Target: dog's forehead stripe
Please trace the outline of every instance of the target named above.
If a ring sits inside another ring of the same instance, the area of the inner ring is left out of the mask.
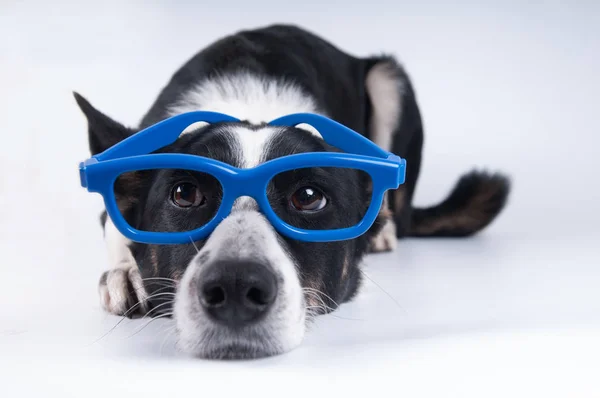
[[[277,133],[281,132],[281,127],[267,126],[254,129],[242,126],[237,126],[229,131],[234,135],[239,152],[240,162],[243,168],[250,168],[258,166],[261,162],[269,145],[268,144]]]

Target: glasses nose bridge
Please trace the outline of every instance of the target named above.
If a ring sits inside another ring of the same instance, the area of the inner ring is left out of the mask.
[[[235,194],[235,199],[246,197],[251,198],[260,203],[262,197],[266,188],[266,184],[260,174],[255,173],[253,169],[242,169],[237,174],[230,182],[232,185],[229,190]]]

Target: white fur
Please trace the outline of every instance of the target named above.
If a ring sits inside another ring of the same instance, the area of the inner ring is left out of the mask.
[[[261,163],[261,159],[268,143],[271,138],[281,130],[276,127],[267,126],[256,130],[244,127],[237,127],[227,130],[234,135],[237,142],[231,144],[241,151],[236,155],[241,162],[243,168],[252,168],[257,166]],[[256,208],[256,203],[254,199],[247,197],[241,197],[236,200],[234,207],[235,209],[242,208]]]
[[[314,100],[299,87],[289,82],[262,77],[248,73],[223,76],[213,79],[201,81],[184,94],[180,100],[170,107],[170,115],[174,116],[183,113],[201,110],[223,113],[254,124],[266,123],[279,117],[294,113],[322,113],[318,110]],[[299,124],[297,128],[302,128],[320,137],[318,131],[312,126],[305,124]],[[190,131],[188,127],[183,133]]]
[[[122,314],[126,311],[127,303],[127,287],[126,272],[121,269],[108,271],[105,284],[101,283],[99,286],[99,294],[102,307],[105,311],[115,314]]]
[[[106,272],[106,282],[99,284],[99,292],[101,305],[104,310],[115,315],[124,315],[132,312],[143,313],[147,311],[147,294],[143,286],[142,279],[138,269],[136,268],[125,269],[121,268],[116,268]],[[134,297],[132,297],[128,287],[130,281],[134,291]],[[130,306],[136,305],[132,309]]]
[[[220,349],[234,345],[251,346],[253,351],[268,355],[286,352],[300,344],[305,332],[305,306],[300,283],[294,263],[280,244],[271,225],[259,212],[243,210],[234,212],[219,224],[200,252],[192,261],[184,273],[175,300],[174,312],[179,334],[179,345],[185,352],[204,357],[219,356]],[[267,317],[261,323],[252,326],[249,333],[236,333],[218,326],[211,322],[200,307],[196,286],[198,276],[204,266],[214,259],[253,259],[257,257],[265,259],[274,269],[281,281],[277,298]],[[202,264],[197,260],[207,251],[211,257]],[[247,334],[255,337],[246,338]]]
[[[394,131],[398,126],[401,114],[403,83],[396,75],[392,65],[385,63],[381,63],[374,66],[367,75],[366,80],[366,89],[372,104],[372,117],[370,123],[370,128],[372,140],[383,149],[387,151],[391,151],[392,140]]]
[[[111,269],[107,272],[105,284],[100,283],[99,288],[100,301],[102,308],[108,312],[118,315],[123,315],[129,310],[128,305],[128,298],[130,294],[128,287],[128,281],[132,284],[138,303],[139,311],[143,313],[146,309],[146,304],[147,294],[143,286],[142,279],[138,269],[137,265],[129,247],[132,242],[121,234],[117,229],[109,217],[107,217],[105,225],[105,241]]]
[[[184,134],[188,134],[194,132],[199,129],[207,125],[209,123],[205,122],[195,122],[188,126],[180,133],[180,137],[184,135]]]
[[[371,239],[371,252],[378,252],[393,251],[397,248],[398,240],[396,233],[396,226],[395,222],[391,219],[386,219],[385,223],[381,230],[375,237]]]
[[[129,247],[132,242],[120,233],[109,217],[107,216],[105,226],[105,243],[107,248],[109,260],[110,268],[129,269],[137,266]]]
[[[232,129],[228,129],[228,131],[234,134],[237,142],[232,144],[239,148],[242,152],[238,154],[238,158],[242,161],[242,168],[252,168],[258,166],[261,162],[261,158],[265,152],[269,141],[281,130],[277,127],[266,126],[255,130],[244,127],[236,127]]]

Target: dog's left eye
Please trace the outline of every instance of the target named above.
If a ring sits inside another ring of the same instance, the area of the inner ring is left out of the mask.
[[[303,187],[297,190],[292,196],[290,200],[291,205],[297,210],[301,211],[312,212],[320,210],[324,208],[327,204],[327,200],[324,194],[316,188],[308,186],[309,187]]]
[[[176,206],[184,208],[195,207],[200,206],[206,203],[206,197],[202,194],[197,186],[191,183],[181,183],[173,188],[171,195],[171,199]]]

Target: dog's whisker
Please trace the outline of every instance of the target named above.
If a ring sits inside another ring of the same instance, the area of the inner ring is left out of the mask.
[[[129,300],[129,296],[125,296],[118,299],[112,298],[112,302],[108,309],[110,310],[108,315],[115,312],[115,309],[121,306],[121,304]],[[132,312],[132,308],[138,308],[141,303],[138,301],[131,307],[123,313],[123,316],[127,316]],[[156,290],[156,293],[166,289],[172,288],[174,286],[165,286]],[[144,286],[132,290],[136,293],[141,290],[144,290]],[[153,296],[149,297],[146,297],[145,300],[146,301]],[[136,296],[137,298],[137,293]]]
[[[161,335],[159,334],[165,333],[170,330],[176,327],[176,324],[174,323],[168,322],[165,324],[160,326],[158,330],[157,331],[156,336]]]
[[[322,306],[313,306],[313,307],[332,312],[337,308],[339,308],[339,304],[329,296],[322,292],[317,289],[311,288],[301,288],[305,294],[311,294],[318,299],[322,304]],[[342,317],[338,315],[328,314],[335,318],[350,320],[361,320],[363,319],[355,318]],[[325,303],[323,299],[323,296],[328,299],[336,305],[336,308],[332,308]],[[311,308],[311,306],[308,306],[304,308]]]
[[[304,308],[306,309],[309,316],[313,319],[322,314],[319,310],[327,310],[328,308],[321,306],[308,306]],[[359,321],[363,321],[363,319],[357,318],[344,317],[330,313],[327,314],[327,315],[334,318],[344,320]]]
[[[168,323],[164,325],[163,326],[162,328],[158,330],[158,333],[161,333],[166,332],[171,329],[176,328],[176,324],[169,325],[171,324]]]
[[[173,323],[175,322],[167,322],[164,324],[159,326],[156,331],[155,336],[154,334],[153,338],[157,338],[165,333],[170,330],[176,327],[177,326]]]
[[[168,289],[172,288],[174,286],[164,286],[154,291],[153,294],[155,294],[165,290]]]
[[[138,301],[133,305],[126,311],[122,315],[120,320],[106,332],[101,336],[93,342],[91,343],[92,345],[96,343],[107,336],[109,334],[115,330],[118,326],[128,318],[128,315],[141,305],[142,303]]]
[[[91,343],[90,342],[90,346],[95,344],[106,337],[107,336],[113,331],[126,319],[128,319],[126,317],[122,317],[117,323],[106,332],[98,338]]]
[[[170,288],[171,287],[163,287],[165,288],[158,289],[157,292],[149,296],[144,299],[145,302],[149,301],[149,300],[160,296],[169,295],[175,296],[177,294],[170,292],[165,292],[159,293],[160,290],[162,290]],[[138,301],[121,315],[125,318],[134,310],[138,307],[143,304],[141,301]],[[119,322],[119,323],[123,321],[124,319]],[[128,298],[124,298],[125,300]],[[117,303],[115,303],[116,307]]]
[[[191,236],[189,238],[193,246],[197,252],[198,254],[200,251],[193,240]]]
[[[175,284],[176,286],[177,282],[175,279],[164,277],[149,277],[145,278],[141,278],[142,281],[165,281],[172,282],[174,286]]]
[[[306,294],[310,294],[317,299],[321,303],[323,308],[325,308],[329,310],[333,310],[335,309],[331,307],[326,304],[322,296],[321,297],[318,293],[312,292],[305,292]]]
[[[173,322],[168,322],[163,325],[159,326],[158,330],[157,330],[155,335],[154,338],[158,338],[161,335],[163,335],[175,329],[176,329],[176,324]]]
[[[159,355],[162,356],[163,349],[165,344],[177,331],[176,326],[171,326],[170,328],[165,331],[165,337],[164,337],[159,350]]]
[[[148,318],[149,318],[151,313],[157,310],[157,309],[166,305],[172,305],[174,302],[174,300],[169,300],[171,301],[167,301],[156,306],[151,309],[141,318],[139,319],[142,320]]]
[[[145,297],[145,301],[146,301],[152,298],[157,294],[164,291],[165,290],[173,288],[173,286],[164,286],[154,291],[152,295]],[[134,293],[145,288],[143,287],[141,287],[136,289],[135,288]],[[170,292],[163,292],[166,293],[172,293]],[[173,292],[172,294],[174,294]]]
[[[306,293],[315,293],[321,296],[326,298],[332,302],[337,307],[341,306],[340,305],[328,295],[321,291],[317,289],[311,288],[306,287],[301,289]]]
[[[174,300],[170,300],[156,306],[152,308],[140,318],[139,319],[139,320],[143,320],[145,319],[155,317],[153,316],[149,316],[159,308],[164,306],[171,305],[174,303]],[[136,320],[132,319],[128,324]]]
[[[130,338],[139,333],[144,329],[151,323],[159,319],[168,317],[173,315],[172,311],[168,313],[166,313],[154,318],[152,318],[147,322],[140,328],[130,335],[126,338]]]
[[[322,310],[328,310],[328,308],[327,307],[315,305],[316,306],[307,306],[306,305],[305,310],[311,314],[316,314],[320,313],[317,311]]]
[[[376,286],[394,302],[398,308],[404,312],[405,312],[405,310],[395,298],[380,285],[376,282],[370,277],[364,271],[359,268],[359,270],[363,276],[373,283]]]
[[[91,345],[95,344],[96,343],[104,338],[109,334],[115,330],[119,325],[127,319],[130,314],[142,304],[139,300],[127,310],[122,315],[120,320],[106,332],[101,336],[90,344]],[[155,294],[148,297],[147,300],[151,298],[156,297],[159,295]],[[160,289],[159,290],[170,288],[169,287],[165,287]],[[174,296],[174,293],[170,293],[173,294]]]
[[[318,293],[312,292],[305,292],[311,294],[322,304],[317,306],[317,307],[322,309],[325,310],[324,313],[329,313],[335,311],[335,309],[327,305],[323,299]]]
[[[167,295],[175,296],[177,294],[173,292],[162,292],[160,293],[155,293],[147,297],[148,300],[157,297]]]
[[[158,297],[167,296],[176,296],[176,293],[170,292],[159,292],[161,293],[156,292],[158,293],[153,293],[153,294],[148,296],[145,298],[145,302],[147,302]]]
[[[306,292],[311,292],[309,291],[315,292],[327,298],[333,302],[335,302],[332,298],[322,291],[319,290],[314,288],[307,287],[303,287],[302,290]]]

